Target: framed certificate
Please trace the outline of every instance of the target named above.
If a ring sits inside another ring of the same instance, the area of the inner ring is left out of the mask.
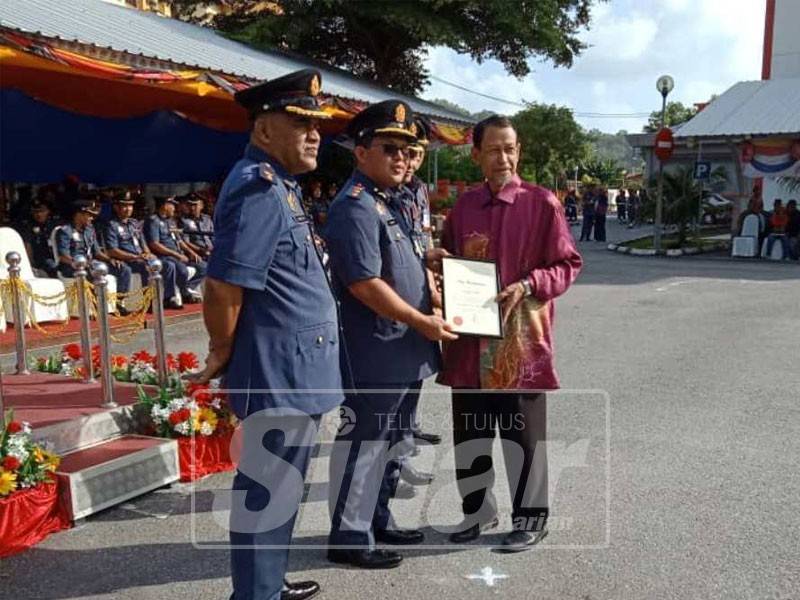
[[[444,318],[458,335],[470,335],[493,338],[503,338],[503,326],[500,305],[495,301],[500,289],[499,278],[495,262],[489,261],[445,256],[442,260],[443,282],[443,302]]]

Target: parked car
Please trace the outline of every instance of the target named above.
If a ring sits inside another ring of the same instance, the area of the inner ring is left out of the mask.
[[[720,194],[708,192],[704,194],[702,201],[702,225],[711,225],[730,224],[731,222],[734,203]]]

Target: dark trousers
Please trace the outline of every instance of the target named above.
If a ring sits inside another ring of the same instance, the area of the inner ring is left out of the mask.
[[[108,273],[116,278],[116,291],[119,293],[126,293],[130,290],[131,276],[131,269],[127,264],[123,263],[118,267],[106,262],[108,269]],[[68,278],[74,278],[74,270],[72,266],[62,263],[58,265],[58,270],[61,275]]]
[[[589,215],[583,214],[583,220],[580,241],[590,240],[594,222],[594,215]]]
[[[162,260],[162,268],[161,272],[164,289],[164,299],[168,300],[172,298],[176,295],[176,275],[173,263]],[[140,275],[143,288],[147,286],[149,282],[149,272],[146,263],[142,261],[132,261],[127,264],[133,273],[137,273]]]
[[[193,288],[200,284],[205,276],[206,272],[206,263],[202,261],[195,263],[186,264],[170,256],[161,256],[162,263],[170,262],[175,271],[175,281],[177,286],[181,293],[186,294],[188,288]],[[196,270],[195,274],[190,280],[187,266],[193,266]]]
[[[405,397],[398,410],[398,419],[403,429],[401,436],[404,447],[404,459],[410,458],[413,453],[416,444],[414,437],[414,433],[420,430],[417,421],[417,411],[422,381],[418,381],[411,385],[410,388],[416,387],[416,393],[408,393]]]
[[[364,391],[348,394],[342,406],[356,416],[352,430],[341,430],[336,439],[330,461],[330,494],[331,526],[329,545],[337,545],[374,547],[374,531],[393,527],[388,504],[396,487],[404,453],[403,444],[404,428],[399,415],[400,408],[409,396],[419,396],[421,381],[412,384],[357,384],[358,390],[377,390],[373,392]]]
[[[492,490],[495,480],[492,455],[492,446],[495,435],[499,430],[513,504],[512,518],[515,529],[539,530],[545,525],[549,510],[546,446],[546,395],[542,393],[527,393],[454,390],[452,398],[452,410],[457,482],[464,514],[470,524],[488,522],[497,515],[497,504]]]
[[[606,214],[596,214],[594,221],[594,237],[595,241],[606,241]]]
[[[234,592],[230,600],[279,600],[287,567],[292,533],[303,490],[301,485],[297,486],[297,471],[304,481],[315,443],[320,417],[281,417],[281,431],[275,430],[259,435],[268,428],[257,425],[252,429],[260,434],[248,436],[248,424],[245,428],[242,457],[233,484],[234,497],[231,512],[231,573]],[[273,528],[264,527],[252,532],[239,532],[241,522],[249,522],[251,512],[267,511],[271,508],[292,514],[283,523]],[[260,483],[244,474],[242,469],[252,473],[252,469],[260,473]],[[236,494],[244,494],[244,501],[237,501]],[[283,465],[277,463],[277,458],[287,463]],[[245,464],[251,465],[247,470]]]

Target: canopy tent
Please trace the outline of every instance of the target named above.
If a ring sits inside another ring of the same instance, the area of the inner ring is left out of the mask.
[[[239,157],[248,127],[246,112],[233,101],[233,93],[257,81],[274,78],[313,63],[275,52],[263,53],[220,36],[212,30],[95,0],[76,0],[68,5],[52,0],[8,0],[0,5],[0,82],[3,116],[0,120],[0,180],[39,182],[59,180],[67,172],[92,182],[166,182],[215,179]],[[330,67],[322,67],[325,108],[333,118],[322,131],[329,139],[342,131],[347,121],[370,102],[399,97],[432,121],[434,144],[462,144],[470,141],[471,121],[438,105],[395,93]]]

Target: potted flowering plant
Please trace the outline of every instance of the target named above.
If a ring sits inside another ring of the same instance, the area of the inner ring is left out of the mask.
[[[48,534],[69,527],[69,519],[60,508],[54,473],[60,462],[59,456],[32,440],[30,427],[27,423],[13,420],[13,410],[6,414],[6,425],[0,432],[0,541],[0,557],[16,553],[44,539]]]
[[[213,386],[186,384],[179,379],[176,386],[160,390],[152,395],[139,388],[139,399],[135,408],[140,421],[144,423],[146,433],[178,440],[181,475],[181,481],[191,481],[211,473],[229,470],[233,468],[230,456],[230,446],[237,421],[228,404],[226,395]]]

